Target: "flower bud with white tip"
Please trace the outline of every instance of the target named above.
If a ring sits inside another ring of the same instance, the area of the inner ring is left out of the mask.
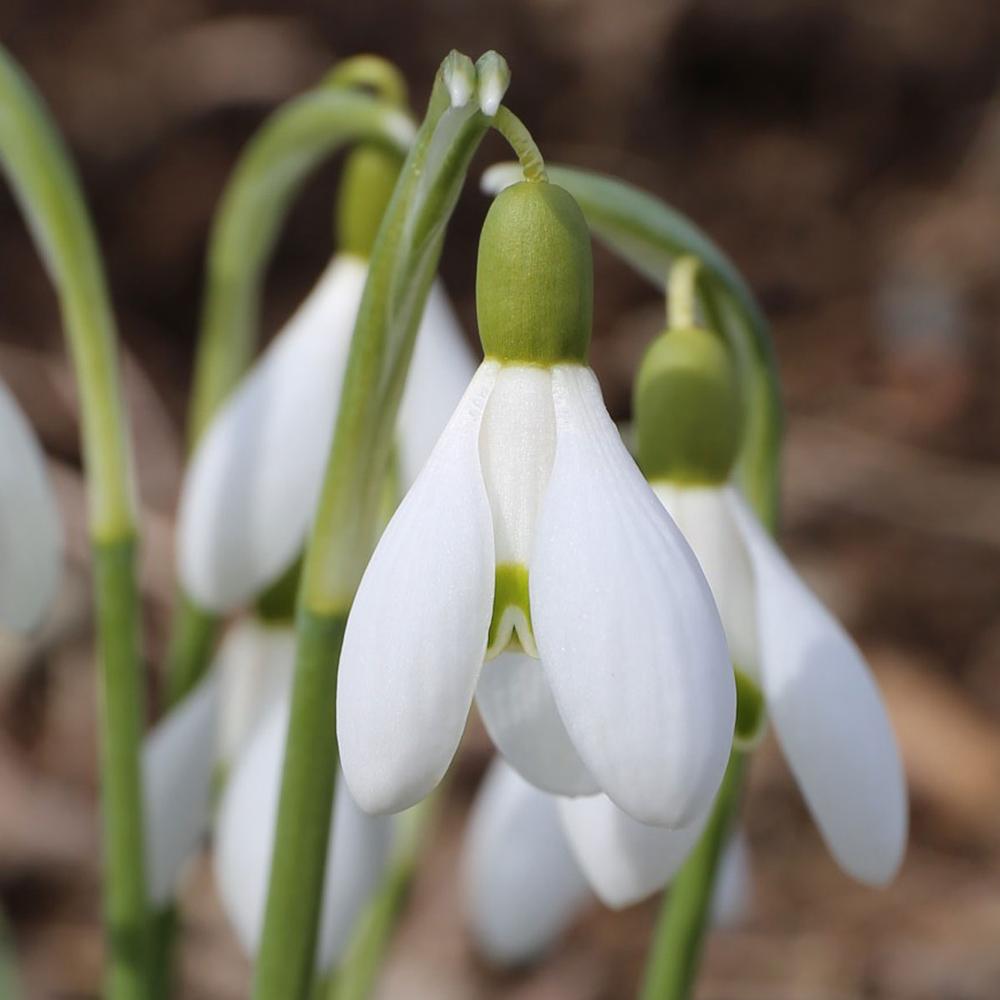
[[[428,462],[383,534],[357,592],[346,628],[338,685],[338,730],[345,776],[359,805],[372,812],[397,811],[419,800],[439,782],[454,755],[478,685],[480,710],[501,748],[532,783],[566,795],[602,791],[638,820],[683,826],[707,810],[727,764],[735,712],[735,691],[722,628],[706,582],[686,542],[638,472],[605,408],[596,378],[586,363],[592,311],[592,266],[589,236],[581,211],[567,192],[542,180],[514,185],[498,196],[489,210],[480,242],[477,300],[481,338],[487,355]]]

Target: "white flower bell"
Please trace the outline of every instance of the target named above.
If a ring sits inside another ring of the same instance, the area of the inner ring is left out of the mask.
[[[596,378],[585,362],[590,330],[592,266],[586,225],[575,202],[554,184],[517,184],[497,197],[486,220],[480,246],[476,301],[486,356],[422,472],[384,532],[356,595],[345,633],[338,685],[338,733],[345,776],[357,803],[370,812],[399,811],[424,797],[441,779],[457,748],[477,685],[481,710],[498,744],[530,780],[552,791],[573,795],[602,791],[637,819],[675,827],[705,813],[722,778],[732,739],[736,695],[722,628],[709,590],[690,548],[640,475],[607,412]]]
[[[290,565],[302,547],[319,495],[335,424],[352,333],[367,275],[367,253],[381,217],[381,200],[375,213],[367,202],[360,211],[350,197],[361,191],[353,165],[372,166],[369,156],[349,161],[339,206],[341,247],[307,298],[219,410],[198,444],[185,476],[178,513],[178,573],[187,592],[205,609],[224,612],[247,604]],[[399,474],[405,486],[414,480],[475,370],[472,355],[442,288],[436,284],[431,290],[416,341],[410,374],[400,403]]]
[[[907,837],[907,800],[904,776],[892,730],[875,683],[856,645],[804,584],[733,485],[727,482],[738,442],[725,427],[727,407],[719,402],[734,377],[723,345],[707,330],[668,331],[651,347],[639,379],[635,406],[640,462],[657,495],[693,547],[718,603],[738,680],[737,738],[751,743],[759,734],[766,714],[773,720],[776,735],[819,829],[841,868],[862,882],[879,885],[890,881],[901,863]]]
[[[62,538],[61,524],[45,467],[44,456],[31,426],[6,386],[0,381],[0,627],[20,632],[28,631],[38,625],[56,590],[60,569]]]

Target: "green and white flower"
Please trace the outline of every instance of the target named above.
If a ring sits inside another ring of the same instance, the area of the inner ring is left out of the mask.
[[[862,882],[879,885],[890,881],[901,863],[907,836],[907,798],[904,776],[892,729],[875,683],[857,646],[802,581],[729,478],[740,440],[733,430],[732,399],[738,399],[728,355],[720,341],[709,330],[668,330],[651,348],[638,379],[635,406],[639,461],[662,505],[669,511],[691,545],[710,584],[725,627],[739,690],[736,741],[752,745],[768,717],[819,829],[841,868]]]
[[[606,410],[596,378],[586,362],[592,307],[592,267],[586,223],[569,194],[551,184],[536,182],[509,187],[492,205],[480,243],[476,299],[485,357],[429,460],[383,534],[358,590],[346,628],[338,684],[338,731],[345,777],[358,804],[371,813],[398,811],[420,800],[440,781],[457,748],[474,695],[497,744],[529,780],[551,791],[569,795],[603,792],[637,820],[680,827],[706,812],[723,775],[732,740],[736,696],[724,636],[711,594],[690,548],[637,469]]]

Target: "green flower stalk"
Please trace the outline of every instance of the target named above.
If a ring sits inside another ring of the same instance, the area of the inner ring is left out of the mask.
[[[63,320],[80,389],[83,445],[88,487],[89,526],[92,542],[97,610],[102,785],[106,884],[105,905],[108,953],[107,996],[116,1000],[148,997],[148,909],[144,865],[144,834],[139,758],[144,699],[143,669],[139,652],[139,601],[135,576],[136,521],[129,446],[121,392],[115,328],[97,244],[78,181],[66,151],[37,93],[9,56],[0,51],[0,160],[24,213],[37,246],[59,295]]]
[[[298,615],[298,650],[264,935],[255,973],[254,998],[284,1000],[309,996],[337,756],[335,729],[337,666],[347,612],[375,540],[384,479],[391,452],[395,418],[420,316],[435,272],[446,227],[475,149],[490,123],[474,104],[453,104],[453,95],[469,97],[476,78],[471,62],[456,54],[439,70],[425,119],[407,158],[373,248],[366,285],[354,331],[334,437],[323,488],[307,552]]]

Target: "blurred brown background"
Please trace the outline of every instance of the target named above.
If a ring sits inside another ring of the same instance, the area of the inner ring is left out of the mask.
[[[78,160],[102,241],[125,342],[144,511],[147,650],[154,672],[161,655],[171,588],[170,522],[180,468],[180,433],[199,305],[206,234],[217,199],[240,148],[271,108],[317,79],[334,59],[366,50],[385,54],[405,69],[420,109],[438,62],[448,49],[504,52],[514,73],[508,101],[531,127],[548,158],[611,171],[663,196],[698,221],[742,267],[773,322],[788,406],[786,540],[801,569],[862,642],[882,684],[904,751],[912,793],[912,840],[904,871],[888,891],[856,887],[833,866],[770,739],[755,759],[747,820],[755,877],[754,908],[744,925],[712,936],[699,995],[703,1000],[989,999],[1000,996],[1000,272],[1000,8],[990,0],[690,0],[515,0],[490,6],[446,0],[352,4],[6,0],[0,9],[0,36],[47,98]],[[8,647],[0,677],[0,903],[10,918],[31,997],[95,997],[101,954],[91,627],[72,380],[63,354],[56,305],[8,192],[0,189],[0,369],[45,437],[67,522],[70,566],[59,609],[40,638]],[[488,753],[484,736],[471,731],[443,833],[416,888],[384,982],[384,997],[615,999],[633,994],[656,908],[652,903],[615,916],[594,908],[545,965],[514,976],[491,973],[472,956],[457,912],[453,864],[464,812]],[[662,303],[645,283],[602,252],[598,255],[595,364],[615,415],[627,417],[630,372],[660,322]],[[329,253],[335,163],[317,174],[289,220],[269,279],[265,320],[272,331],[310,285]],[[193,998],[243,997],[249,969],[223,924],[205,865],[187,891],[182,996]],[[444,276],[472,333],[475,245],[486,202],[470,182],[457,211],[443,261]],[[507,153],[490,137],[473,172]]]

